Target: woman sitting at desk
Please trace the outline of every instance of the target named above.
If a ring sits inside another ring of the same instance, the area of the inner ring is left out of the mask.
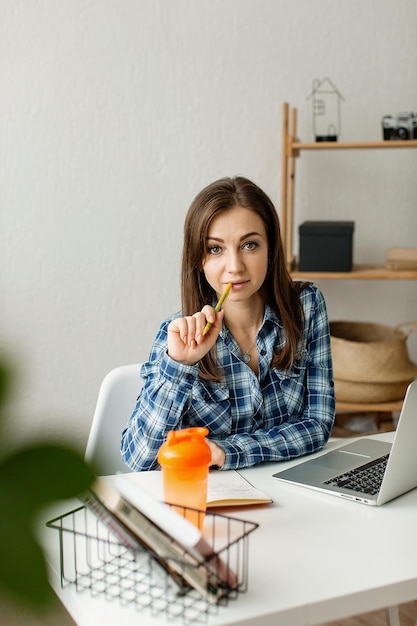
[[[203,426],[209,429],[208,441],[212,454],[211,464],[222,469],[236,469],[266,461],[286,460],[320,450],[329,438],[335,415],[335,406],[329,328],[325,301],[318,288],[308,283],[293,282],[287,270],[277,213],[270,199],[256,184],[242,177],[220,179],[204,188],[192,202],[185,221],[182,263],[182,312],[172,316],[162,323],[147,362],[140,368],[144,383],[134,411],[122,435],[121,450],[124,461],[136,472],[158,468],[157,454],[169,431],[194,426]],[[217,314],[213,306],[229,284],[230,293]],[[211,324],[210,331],[203,333],[207,323]]]

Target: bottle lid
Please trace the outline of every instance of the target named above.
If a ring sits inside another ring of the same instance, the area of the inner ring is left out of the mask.
[[[169,431],[165,442],[158,451],[158,461],[160,465],[178,468],[203,466],[209,464],[211,459],[211,452],[209,447],[204,438],[209,432],[207,428],[203,427],[192,427],[184,429]]]

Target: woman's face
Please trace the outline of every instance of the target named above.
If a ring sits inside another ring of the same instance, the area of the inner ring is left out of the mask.
[[[219,296],[230,281],[234,285],[228,299],[235,301],[246,300],[257,294],[265,279],[268,268],[268,241],[264,222],[256,212],[246,208],[237,206],[221,212],[213,218],[208,230],[206,244],[206,253],[203,262],[203,270],[207,281]]]

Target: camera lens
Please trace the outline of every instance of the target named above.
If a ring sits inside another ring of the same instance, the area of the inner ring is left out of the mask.
[[[409,129],[405,127],[401,126],[399,126],[396,130],[396,137],[401,140],[406,140],[410,138]]]

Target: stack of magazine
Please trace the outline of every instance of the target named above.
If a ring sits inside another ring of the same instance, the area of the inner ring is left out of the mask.
[[[183,594],[192,589],[196,590],[204,599],[213,604],[217,604],[221,598],[228,596],[231,591],[239,589],[239,574],[231,564],[228,550],[223,551],[215,548],[212,541],[206,539],[201,531],[186,518],[168,505],[154,498],[144,490],[121,476],[112,482],[98,478],[82,499],[84,503],[112,533],[119,543],[133,551],[144,550],[149,551],[163,572],[171,577],[178,589],[178,594]]]

